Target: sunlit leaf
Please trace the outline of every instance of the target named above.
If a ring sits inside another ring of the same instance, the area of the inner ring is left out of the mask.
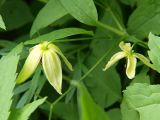
[[[10,113],[10,109],[12,102],[13,90],[15,86],[16,72],[19,59],[19,55],[18,55],[22,50],[23,45],[21,44],[19,45],[11,51],[8,55],[1,58],[0,63],[0,93],[1,98],[0,99],[0,119],[4,120],[8,120],[9,115]]]
[[[37,108],[39,106],[43,103],[45,102],[46,98],[47,97],[40,99],[33,102],[29,104],[28,104],[22,108],[18,109],[13,109],[11,112],[11,116],[10,114],[9,120],[28,120],[30,115],[31,115],[31,113],[35,111]]]
[[[39,30],[44,28],[51,24],[62,17],[68,14],[67,13],[67,12],[63,7],[59,1],[60,0],[49,0],[49,2],[41,9],[33,23],[30,34],[32,36],[37,32],[39,32]],[[58,10],[58,15],[57,13]]]
[[[98,16],[96,8],[94,4],[93,0],[75,0],[77,1],[73,0],[60,0],[60,1],[63,6],[68,12],[69,13],[75,18],[81,22],[85,24],[91,25],[95,26],[98,19]]]
[[[80,114],[80,119],[83,120],[109,120],[108,116],[107,115],[101,107],[96,104],[88,92],[84,85],[80,84],[78,84],[79,94],[78,98],[76,99],[78,99]]]
[[[91,35],[92,37],[93,33],[92,31],[88,31],[84,29],[78,28],[65,28],[63,29],[55,30],[55,31],[42,35],[34,39],[29,40],[24,43],[27,44],[35,44],[45,41],[53,41],[57,39],[61,39],[66,37],[79,34],[82,34]]]

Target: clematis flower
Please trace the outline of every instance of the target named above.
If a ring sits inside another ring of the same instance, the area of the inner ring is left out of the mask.
[[[70,70],[74,70],[72,68],[72,66],[63,54],[59,48],[55,45],[46,41],[37,45],[32,48],[31,49],[28,57],[27,58],[23,67],[17,78],[16,83],[20,84],[21,83],[28,79],[34,72],[41,60],[42,62],[43,69],[47,79],[48,79],[49,83],[53,86],[58,93],[61,94],[62,82],[62,71],[61,62],[58,55],[60,55]]]
[[[149,60],[144,56],[142,54],[136,53],[132,50],[132,47],[130,43],[124,43],[123,41],[121,42],[120,42],[119,46],[122,51],[118,52],[119,53],[114,54],[108,62],[103,70],[105,71],[106,70],[119,60],[123,58],[126,58],[127,59],[127,63],[126,74],[129,79],[133,79],[135,77],[135,73],[136,69],[137,58],[141,60],[144,64],[152,68],[153,68],[153,67]]]

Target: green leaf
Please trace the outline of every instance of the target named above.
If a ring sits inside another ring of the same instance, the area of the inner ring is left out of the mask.
[[[127,5],[131,5],[132,7],[136,4],[137,0],[119,0],[122,2]]]
[[[35,93],[35,92],[37,88],[40,76],[41,72],[41,67],[38,67],[32,79],[30,84],[29,85],[29,89],[26,91],[17,104],[17,106],[15,107],[19,108],[30,102]]]
[[[28,23],[32,21],[33,17],[29,9],[29,8],[25,2],[21,0],[8,0],[10,1],[6,1],[0,9],[0,12],[3,17],[3,19],[5,23],[7,30],[11,30],[16,29],[23,26]],[[22,11],[23,9],[23,13]]]
[[[43,102],[44,104],[45,99],[46,101],[46,96],[45,98],[40,99],[33,102],[29,104],[28,104],[22,108],[18,109],[13,109],[11,112],[11,116],[10,114],[9,120],[28,120],[30,115],[31,115],[31,113],[35,111],[39,105],[40,106]]]
[[[55,117],[56,119],[69,120],[79,120],[77,105],[77,103],[76,105],[73,101],[69,103],[62,102],[58,102],[56,105],[55,103],[54,110],[52,111],[54,115],[53,117],[52,115],[53,120]],[[48,116],[49,110],[49,106],[46,104],[45,104],[41,106],[41,108]]]
[[[133,109],[130,108],[125,99],[124,98],[121,104],[121,110],[122,116],[122,120],[139,120],[139,115],[137,111]]]
[[[6,29],[4,22],[1,15],[0,16],[0,28],[5,29]]]
[[[107,112],[110,119],[111,120],[121,120],[121,113],[120,109],[116,108],[114,108],[112,109]]]
[[[144,107],[138,108],[138,109],[140,116],[140,120],[156,120],[160,119],[160,113],[159,115],[160,108],[160,104],[152,104],[154,105],[149,105]]]
[[[146,0],[140,0],[140,2],[138,6],[134,12],[133,12],[129,18],[128,25],[128,29],[129,33],[130,33],[141,39],[143,39],[148,36],[149,32],[152,32],[156,34],[160,34],[160,26],[159,28],[160,24],[159,20],[160,18],[160,10],[159,6],[160,2],[159,0],[152,0],[154,1]]]
[[[19,45],[8,54],[8,55],[1,58],[0,63],[0,93],[1,98],[0,99],[0,119],[3,120],[8,120],[8,119],[10,112],[10,107],[12,103],[13,90],[15,86],[16,72],[19,59],[19,55],[18,55],[22,50],[22,44]]]
[[[63,6],[68,12],[69,13],[76,19],[81,22],[88,25],[92,25],[95,26],[98,19],[97,11],[95,6],[93,0],[75,0],[77,1],[73,0],[60,0],[60,1]]]
[[[17,95],[29,89],[30,83],[30,81],[29,81],[25,83],[16,87],[14,90],[14,95]]]
[[[158,111],[160,110],[160,85],[153,85],[138,83],[136,83],[128,87],[127,88],[124,92],[124,99],[126,102],[126,103],[130,109],[135,111],[139,112],[140,118],[139,116],[139,120],[155,120],[160,119],[160,116]],[[148,115],[149,114],[151,115]]]
[[[63,29],[55,30],[55,31],[42,35],[34,39],[26,41],[25,44],[35,44],[45,41],[53,41],[57,39],[61,39],[69,36],[80,34],[93,35],[93,32],[92,31],[88,31],[80,28],[65,28]]]
[[[131,86],[127,87],[126,91],[125,89],[124,92],[124,97],[131,108],[135,109],[149,105],[156,104],[160,104],[160,85],[153,85],[138,83],[136,83]],[[147,100],[146,98],[147,96]]]
[[[140,72],[140,73],[135,76],[134,80],[132,80],[131,84],[138,83],[146,83],[150,84],[150,78],[148,74],[147,76],[148,70],[149,69],[144,67]]]
[[[4,4],[6,0],[1,0],[0,3],[0,7]]]
[[[54,114],[55,114],[61,118],[65,120],[79,120],[78,117],[78,113],[77,104],[76,104],[72,102],[67,104],[62,102],[60,102],[56,104],[54,108],[54,112],[53,110]]]
[[[149,57],[151,60],[155,69],[159,72],[160,72],[160,66],[159,68],[160,64],[160,60],[159,62],[160,54],[158,54],[160,50],[160,37],[153,35],[155,34],[150,33],[149,36],[149,40],[148,45],[150,50],[148,51]]]
[[[85,57],[83,56],[85,55],[79,52],[77,55],[77,63],[75,64],[73,73],[72,80],[76,80],[75,81],[79,80],[82,76],[83,71],[82,71],[84,59]],[[73,95],[74,96],[76,90],[77,89],[72,87],[74,86],[70,85],[70,89],[71,87],[72,89],[66,96],[65,102],[67,103],[72,100]]]
[[[119,39],[119,37],[118,37],[114,34],[101,28],[97,29],[93,40],[92,41],[90,46],[91,52],[87,57],[87,62],[86,64],[88,68],[91,68],[107,51],[108,53],[106,57],[95,69],[85,80],[86,85],[89,90],[91,93],[95,101],[100,105],[105,108],[111,105],[117,101],[121,99],[121,89],[120,78],[114,66],[104,72],[104,71],[101,70],[105,67],[105,65],[109,60],[113,54],[114,54],[119,50],[118,48],[118,43],[116,48],[115,46],[116,43]],[[115,25],[115,23],[109,21],[114,21],[109,13],[106,13],[103,17],[102,22],[104,22],[108,24]],[[113,4],[113,5],[117,6],[114,4]]]
[[[30,36],[32,36],[41,29],[42,29],[53,23],[61,18],[66,15],[67,15],[67,12],[63,7],[59,1],[60,0],[50,0],[40,11],[34,21],[31,29]],[[57,13],[58,10],[58,15]]]
[[[15,45],[16,47],[16,43],[6,40],[0,40],[0,47],[5,48],[14,48]]]
[[[80,116],[81,120],[109,120],[108,116],[107,115],[101,107],[96,104],[92,98],[83,84],[78,84],[79,96],[77,97],[79,106],[80,114]]]

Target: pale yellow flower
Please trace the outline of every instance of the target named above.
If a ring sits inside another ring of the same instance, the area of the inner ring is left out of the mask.
[[[128,59],[127,60],[126,74],[129,79],[133,79],[135,77],[135,73],[136,69],[137,58],[141,60],[143,63],[152,68],[153,68],[153,67],[149,60],[144,56],[142,54],[136,53],[132,50],[132,47],[130,43],[128,43],[120,42],[119,46],[122,51],[118,52],[119,53],[114,54],[108,62],[103,70],[105,71],[106,70],[110,67],[115,63],[121,59],[124,58]]]
[[[72,66],[63,54],[59,48],[55,45],[46,41],[31,48],[29,55],[27,58],[23,67],[17,78],[16,83],[20,84],[21,83],[28,79],[34,72],[41,60],[42,62],[43,69],[47,79],[48,79],[49,83],[53,86],[58,93],[61,94],[62,84],[62,71],[61,62],[58,55],[60,55],[70,70],[72,70]]]

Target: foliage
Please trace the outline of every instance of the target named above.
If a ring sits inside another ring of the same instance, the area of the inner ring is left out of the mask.
[[[160,119],[160,82],[159,78],[160,74],[160,24],[159,20],[160,16],[159,0],[0,0],[0,7],[0,73],[0,120],[156,120]],[[103,71],[106,65],[106,71]]]

